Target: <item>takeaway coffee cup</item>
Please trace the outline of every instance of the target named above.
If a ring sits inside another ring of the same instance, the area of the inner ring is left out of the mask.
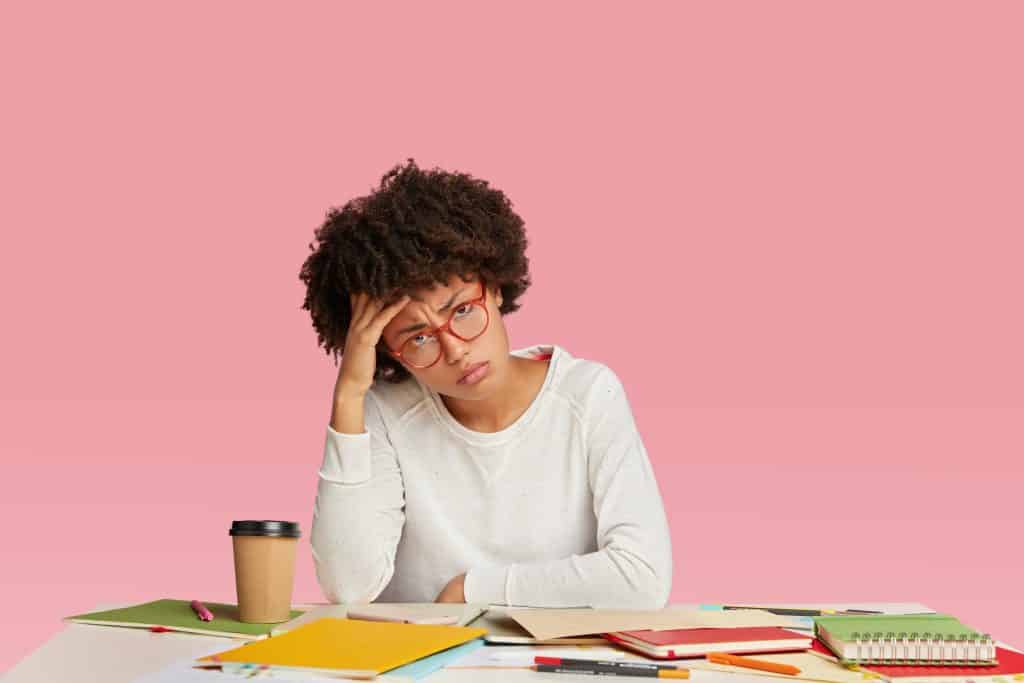
[[[235,520],[228,533],[232,537],[239,618],[244,623],[279,623],[290,619],[290,606],[292,594],[296,548],[300,535],[299,526],[296,522],[261,520]]]

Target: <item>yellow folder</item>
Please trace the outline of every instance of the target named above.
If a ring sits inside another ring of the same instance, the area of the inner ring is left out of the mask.
[[[210,663],[229,662],[339,672],[381,673],[480,637],[486,633],[486,629],[441,625],[410,624],[329,618],[323,618],[278,636],[250,643],[234,649],[200,658],[199,662]]]

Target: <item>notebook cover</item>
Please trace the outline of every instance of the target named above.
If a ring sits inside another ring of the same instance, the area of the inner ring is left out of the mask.
[[[899,679],[904,678],[931,677],[939,678],[946,677],[954,677],[972,679],[995,676],[1024,676],[1024,654],[996,646],[997,666],[979,665],[966,667],[948,666],[906,665],[908,666],[863,664],[855,665],[857,669],[861,669],[882,675],[887,678]],[[813,651],[835,661],[836,657],[828,647],[816,639],[812,645]]]
[[[670,648],[678,643],[674,641],[661,647],[668,647],[668,652],[659,652],[646,648],[658,646],[649,642],[644,646],[618,637],[618,633],[605,633],[604,637],[617,645],[655,659],[695,659],[720,649],[722,644],[737,641],[723,640],[720,636],[709,642],[696,644],[704,644],[708,645],[696,652],[677,652]],[[790,646],[781,646],[771,649],[728,649],[732,654],[762,654],[766,652],[784,652],[805,651],[809,648],[805,645],[796,649]],[[812,639],[807,634],[795,633],[781,629],[772,629],[786,633],[785,640],[798,638],[806,642]],[[735,631],[740,629],[685,629],[689,631]],[[622,633],[639,634],[667,633],[647,631],[631,632],[623,631]],[[767,627],[742,629],[742,631],[759,631]],[[751,644],[758,640],[750,640]]]
[[[645,630],[625,631],[621,632],[651,645],[661,647],[677,645],[710,645],[727,642],[745,642],[779,640],[806,639],[810,636],[776,627],[749,627],[751,628],[705,629],[685,629],[658,631]]]
[[[211,635],[230,634],[252,638],[266,637],[277,624],[253,624],[240,622],[237,605],[208,602],[203,603],[215,617],[211,622],[202,621],[191,608],[190,601],[167,599],[162,599],[128,607],[69,616],[64,620],[74,623],[90,623],[102,625],[142,628],[159,626],[172,630],[186,630],[190,632],[207,632]],[[304,613],[294,609],[291,613],[292,619]]]
[[[858,665],[863,669],[894,679],[919,677],[923,676],[936,677],[961,677],[971,679],[979,677],[1024,675],[1024,654],[1011,651],[997,646],[996,651],[996,658],[999,663],[993,666],[979,665],[966,667],[950,666],[923,666],[917,665],[905,666],[883,665]]]
[[[941,636],[974,635],[976,631],[960,622],[956,617],[943,614],[929,614],[927,615],[871,615],[823,616],[814,618],[816,628],[825,628],[832,637],[847,641],[852,640],[854,633],[877,632],[887,633],[891,632],[920,633],[928,632]]]
[[[720,650],[719,643],[712,643],[706,648],[699,652],[678,653],[669,648],[667,654],[647,649],[636,644],[618,637],[615,633],[605,633],[604,638],[621,647],[638,653],[648,658],[661,660],[699,659],[705,657],[706,653]],[[786,647],[764,650],[756,650],[750,649],[728,650],[732,654],[744,655],[748,654],[752,655],[770,653],[778,653],[806,651],[807,646],[796,649]],[[805,640],[809,637],[803,636]]]
[[[888,634],[908,634],[913,641],[916,634],[930,633],[933,637],[946,638],[955,638],[964,636],[974,638],[985,635],[962,623],[954,616],[942,614],[919,615],[827,616],[815,617],[815,635],[820,636],[823,629],[834,640],[852,643],[855,639],[855,634]],[[835,653],[844,664],[862,663],[856,658],[843,658],[840,648],[838,644]],[[973,668],[983,667],[987,665],[979,662],[969,665]],[[831,645],[826,642],[821,643],[832,653]],[[947,669],[956,665],[953,663],[941,665]],[[920,664],[908,664],[914,667],[929,666]]]
[[[324,618],[271,638],[253,642],[234,649],[200,658],[200,662],[235,662],[310,669],[384,672],[483,636],[485,629],[440,625],[409,624],[329,618]]]

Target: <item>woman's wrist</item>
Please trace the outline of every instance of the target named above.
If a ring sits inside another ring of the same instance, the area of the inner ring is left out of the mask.
[[[359,387],[348,384],[339,384],[335,387],[334,396],[334,401],[335,405],[346,402],[353,401],[359,401],[364,400],[370,388]]]

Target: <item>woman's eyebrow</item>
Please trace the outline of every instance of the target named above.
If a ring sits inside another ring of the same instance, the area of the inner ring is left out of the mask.
[[[467,290],[464,288],[453,294],[449,301],[437,310],[438,313],[443,312],[452,306],[455,300]],[[417,324],[410,325],[396,332],[396,335],[400,335],[426,327],[427,327],[426,323],[415,323]],[[419,302],[423,302],[423,300],[415,295],[411,295],[412,299]]]

